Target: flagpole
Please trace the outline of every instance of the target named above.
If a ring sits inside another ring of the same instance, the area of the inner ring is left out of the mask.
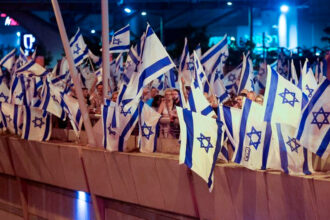
[[[57,0],[51,0],[56,19],[58,26],[61,38],[69,66],[70,74],[73,81],[76,93],[78,99],[79,107],[81,110],[83,120],[88,138],[88,142],[90,146],[95,146],[96,144],[92,127],[88,113],[86,104],[84,101],[84,99],[81,86],[77,76],[78,76],[77,71],[74,64],[73,56],[65,28],[63,20],[59,6]]]
[[[109,25],[108,6],[108,0],[101,0],[102,26],[102,58],[103,88],[103,103],[105,98],[108,96],[108,90],[109,92],[108,85],[108,77],[110,73],[110,69],[109,64],[110,66],[109,59]]]

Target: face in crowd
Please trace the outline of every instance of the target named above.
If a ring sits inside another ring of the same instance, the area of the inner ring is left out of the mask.
[[[116,102],[117,101],[118,93],[117,91],[113,93],[111,99],[112,102]]]
[[[103,86],[104,85],[100,84],[98,85],[97,86],[97,92],[99,96],[103,96]]]
[[[179,101],[180,96],[179,98],[179,92],[178,91],[173,89],[171,93],[172,97],[174,101]]]
[[[150,92],[149,88],[144,88],[143,90],[142,97],[144,101],[148,101],[146,100],[150,99]]]
[[[165,91],[165,101],[167,102],[172,101],[172,91],[168,89],[166,90]]]
[[[156,88],[152,88],[151,91],[151,98],[153,98],[157,95],[158,95],[159,92],[158,91]]]

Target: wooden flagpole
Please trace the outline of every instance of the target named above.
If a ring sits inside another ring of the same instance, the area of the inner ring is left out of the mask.
[[[77,71],[74,64],[73,56],[69,43],[63,20],[59,6],[57,0],[51,0],[56,19],[58,26],[61,38],[63,45],[65,51],[66,57],[68,61],[70,73],[75,87],[76,93],[78,100],[80,110],[81,108],[82,116],[83,120],[88,138],[88,142],[90,146],[95,146],[96,144],[92,127],[88,113],[86,104],[84,101],[84,99],[81,86],[77,76],[78,76]]]
[[[102,65],[103,85],[103,103],[105,98],[108,96],[108,90],[109,92],[108,85],[108,77],[110,73],[109,51],[109,24],[108,5],[108,0],[101,0],[102,26]]]

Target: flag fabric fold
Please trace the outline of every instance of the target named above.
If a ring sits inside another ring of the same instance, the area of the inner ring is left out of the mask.
[[[51,123],[51,118],[50,114],[46,113],[39,109],[27,106],[24,106],[23,116],[24,120],[23,121],[22,138],[27,140],[42,141],[46,141],[50,139],[52,126]]]
[[[88,58],[88,49],[86,44],[85,43],[82,35],[79,28],[78,29],[75,35],[71,38],[70,43],[71,50],[73,55],[75,66],[79,66],[84,60],[84,59]]]
[[[152,152],[156,152],[157,146],[157,136],[159,133],[159,125],[158,123],[161,116],[161,115],[152,108],[146,104],[141,101],[139,104],[139,128],[138,145],[141,152],[146,152],[150,153]]]
[[[310,151],[315,153],[321,157],[327,158],[330,152],[330,122],[330,104],[329,100],[330,92],[330,82],[327,78],[319,85],[314,94],[302,112],[299,124],[297,130],[296,139],[304,146]]]
[[[129,51],[130,47],[130,26],[129,24],[115,32],[113,36],[110,44],[109,49],[111,53],[116,53],[125,52]]]
[[[299,122],[302,105],[302,91],[297,87],[277,73],[277,72],[268,65],[267,81],[264,99],[264,105],[265,109],[264,116],[264,121],[275,123],[282,123],[290,125],[297,127]]]
[[[219,154],[223,140],[223,136],[222,123],[212,118],[203,116],[203,115],[184,109],[177,107],[177,111],[180,125],[180,137],[181,141],[180,148],[180,155],[179,164],[185,164],[205,181],[207,182],[210,191],[212,190],[214,181],[214,175],[213,173],[215,164]]]

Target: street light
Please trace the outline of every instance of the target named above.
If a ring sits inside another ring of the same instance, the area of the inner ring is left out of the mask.
[[[284,4],[280,7],[280,11],[283,13],[287,13],[289,10],[289,6]]]

